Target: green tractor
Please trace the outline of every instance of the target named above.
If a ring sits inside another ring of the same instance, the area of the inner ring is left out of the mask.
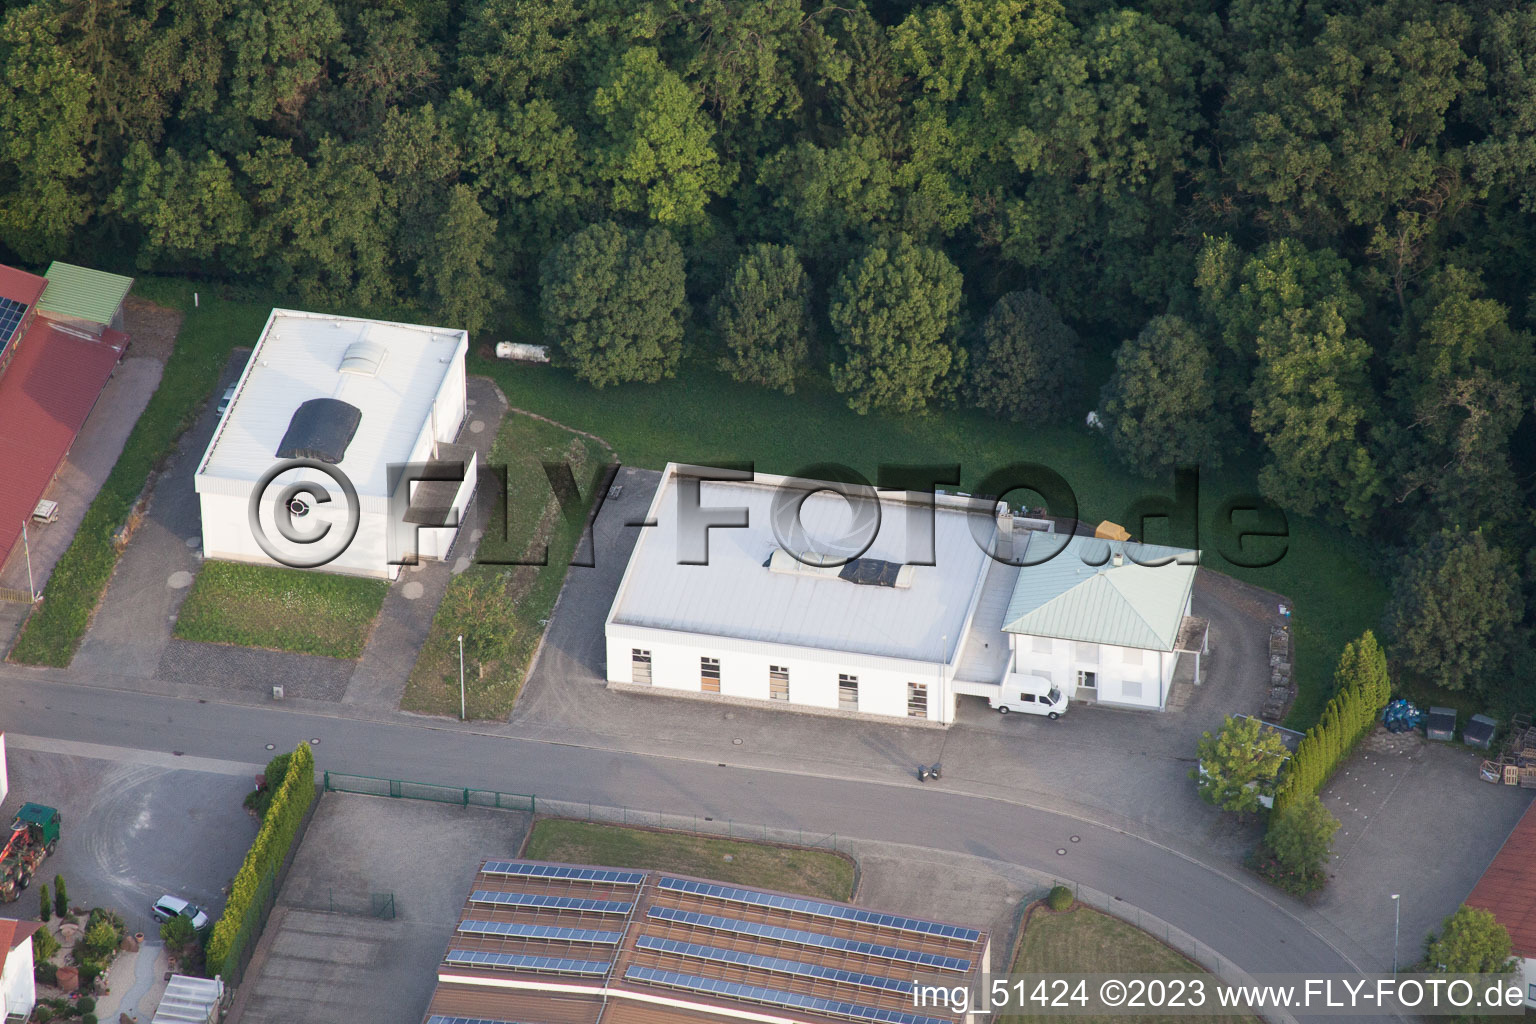
[[[56,847],[60,835],[61,817],[56,808],[29,802],[21,807],[11,825],[8,838],[0,855],[0,901],[7,902],[14,901],[29,884],[38,866]]]

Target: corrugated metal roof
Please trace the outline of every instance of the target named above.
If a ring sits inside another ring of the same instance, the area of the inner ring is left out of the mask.
[[[100,339],[86,339],[59,329],[43,317],[34,319],[5,373],[0,376],[0,482],[0,565],[19,541],[22,522],[29,517],[49,485],[122,354],[127,336],[108,329]]]
[[[109,325],[131,289],[133,278],[55,261],[44,274],[49,284],[38,303],[39,310]]]
[[[679,523],[677,475],[667,472],[654,505],[658,526],[642,530],[610,619],[613,623],[935,663],[948,660],[961,643],[970,605],[988,558],[971,531],[975,519],[985,531],[993,530],[992,519],[941,505],[934,510],[930,535],[927,513],[883,494],[877,532],[862,556],[912,565],[910,587],[865,586],[840,578],[836,568],[826,574],[777,572],[767,567],[773,552],[781,548],[771,521],[780,478],[761,476],[754,482],[702,481],[699,501],[704,510],[746,508],[748,525],[743,528],[715,528],[708,531],[708,565],[680,564],[680,538],[695,535]],[[800,503],[800,521],[814,550],[847,556],[846,539],[866,537],[841,495],[818,491]]]
[[[218,980],[172,975],[155,1013],[152,1024],[207,1024],[213,1020],[215,1012],[223,993],[222,983]]]
[[[1021,566],[1002,626],[1007,632],[1170,652],[1174,647],[1198,566],[1175,561],[1165,565],[1141,564],[1196,554],[1185,549],[1076,536],[1069,539],[1050,534],[1032,534],[1023,562],[1060,551],[1040,564]],[[1114,565],[1114,556],[1123,555],[1122,564]]]
[[[339,466],[362,496],[388,496],[387,466],[409,461],[443,383],[468,346],[466,331],[287,310],[274,308],[237,386],[237,393],[219,425],[195,477],[199,492],[208,478],[254,482],[278,462],[277,452],[297,408],[307,400],[321,398],[341,400],[361,411],[361,422]],[[341,371],[342,362],[355,343],[364,338],[389,352],[374,376]]]

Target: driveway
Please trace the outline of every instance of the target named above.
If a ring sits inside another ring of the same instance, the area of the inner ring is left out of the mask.
[[[8,739],[10,790],[2,813],[7,822],[22,802],[31,801],[57,807],[61,814],[61,837],[56,853],[45,861],[40,878],[5,912],[32,919],[38,912],[37,885],[63,874],[72,906],[104,906],[121,912],[130,932],[159,933],[148,909],[157,896],[172,892],[206,908],[213,919],[222,911],[228,884],[240,866],[258,827],[241,802],[252,787],[254,771],[196,762],[187,768],[171,767],[175,756],[123,759],[124,750],[60,741],[43,741],[11,735]]]

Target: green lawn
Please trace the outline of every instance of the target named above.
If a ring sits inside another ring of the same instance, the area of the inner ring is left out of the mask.
[[[400,701],[403,710],[457,717],[460,707],[457,635],[489,630],[507,635],[505,646],[484,659],[467,658],[465,706],[467,718],[504,718],[510,713],[563,582],[568,565],[585,524],[585,513],[608,459],[607,450],[590,439],[532,417],[509,412],[493,444],[489,464],[507,468],[508,489],[505,534],[489,528],[477,551],[477,561],[534,560],[548,546],[547,564],[540,566],[478,565],[452,579]],[[583,500],[579,514],[568,515],[556,507],[542,462],[570,462]]]
[[[1010,974],[1108,974],[1205,973],[1199,966],[1149,934],[1118,919],[1082,906],[1057,914],[1040,906],[1031,914]],[[1178,1021],[1185,1018],[1174,1016],[1100,1016],[1082,1015],[1069,1018],[1087,1024],[1146,1024]],[[1255,1017],[1236,1014],[1198,1018],[1216,1024],[1258,1024]],[[1031,1015],[1004,1017],[1009,1020],[1026,1021],[1068,1018]]]
[[[35,607],[8,656],[15,662],[61,666],[69,664],[111,576],[118,555],[112,535],[124,524],[150,473],[172,451],[179,436],[191,424],[201,403],[209,397],[233,347],[253,344],[271,308],[269,303],[252,301],[246,293],[227,293],[201,285],[201,307],[194,308],[192,283],[157,279],[140,279],[133,293],[159,304],[183,310],[185,318],[159,386],[126,441],[124,449],[44,589],[44,601]]]
[[[854,864],[846,857],[827,851],[775,846],[746,841],[560,819],[541,819],[534,824],[522,855],[535,860],[662,870],[709,879],[843,901],[851,900],[854,886]]]
[[[618,459],[626,464],[658,469],[670,460],[683,462],[752,461],[760,472],[785,473],[827,461],[845,463],[874,480],[880,464],[959,463],[965,490],[995,471],[1019,462],[1040,462],[1064,476],[1078,498],[1080,519],[1125,521],[1130,504],[1146,493],[1172,494],[1172,480],[1147,482],[1121,467],[1101,435],[1080,427],[1038,427],[1000,423],[982,415],[950,411],[928,416],[857,415],[823,382],[811,380],[791,397],[735,382],[695,360],[684,364],[677,379],[654,385],[626,385],[595,390],[560,369],[475,359],[471,370],[495,378],[513,405],[601,435],[615,446]],[[1375,568],[1379,560],[1368,545],[1316,520],[1290,517],[1290,548],[1275,565],[1257,570],[1233,566],[1217,551],[1215,525],[1222,502],[1236,495],[1257,492],[1253,466],[1243,462],[1203,474],[1200,495],[1201,541],[1205,565],[1293,598],[1299,696],[1287,723],[1303,729],[1315,721],[1330,693],[1333,669],[1345,642],[1378,625],[1387,590]]]
[[[354,660],[362,654],[388,590],[387,581],[294,569],[208,560],[203,565],[178,616],[174,632],[181,639],[275,649]]]

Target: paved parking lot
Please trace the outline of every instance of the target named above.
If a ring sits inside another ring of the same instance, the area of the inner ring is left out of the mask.
[[[239,992],[230,1024],[341,1024],[363,1020],[373,1024],[420,1024],[435,984],[435,973],[478,865],[486,857],[516,855],[528,830],[528,814],[345,794],[324,794],[282,891],[276,908]],[[394,919],[374,915],[373,893],[393,895]]]
[[[1465,898],[1531,801],[1532,791],[1481,782],[1476,775],[1482,753],[1428,740],[1416,733],[1395,736],[1378,729],[1338,771],[1322,796],[1340,822],[1330,884],[1317,902],[1318,912],[1374,956],[1382,969],[1390,969],[1394,924],[1393,892],[1402,897],[1400,962],[1411,963],[1420,956],[1422,936],[1439,925]]]
[[[165,759],[107,760],[123,753],[55,742],[36,744],[8,736],[10,791],[2,812],[7,822],[22,802],[31,801],[58,807],[63,822],[57,853],[44,862],[43,876],[14,904],[10,912],[25,919],[37,915],[36,885],[63,874],[72,905],[109,907],[122,913],[129,930],[156,935],[158,929],[147,908],[164,892],[179,895],[207,908],[212,918],[222,911],[226,887],[240,866],[258,827],[241,802],[252,786],[254,768],[197,762],[195,770],[169,767]]]

